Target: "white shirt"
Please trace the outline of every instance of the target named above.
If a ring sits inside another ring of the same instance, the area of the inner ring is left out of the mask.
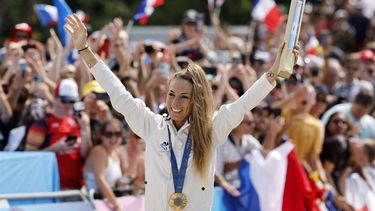
[[[109,95],[113,106],[116,110],[123,114],[131,129],[146,142],[145,165],[145,210],[150,211],[169,211],[168,200],[170,196],[174,192],[173,179],[171,169],[169,148],[164,146],[168,141],[167,125],[169,125],[174,153],[175,153],[178,166],[180,165],[185,144],[190,124],[187,122],[177,131],[170,119],[154,113],[148,108],[142,100],[133,98],[120,81],[104,63],[100,60],[91,70],[96,79]],[[223,144],[231,130],[240,124],[245,113],[257,105],[273,88],[273,87],[263,75],[249,90],[234,103],[222,106],[215,114],[213,118],[213,129],[212,133],[213,143],[213,147],[207,174],[208,178],[204,181],[193,168],[192,153],[190,155],[184,183],[183,192],[187,197],[188,203],[184,211],[207,211],[211,209],[213,196],[215,163],[217,146]]]
[[[224,167],[225,163],[232,163],[240,161],[244,158],[245,154],[250,153],[255,149],[260,149],[261,147],[260,142],[251,135],[247,134],[243,135],[240,143],[235,145],[231,142],[229,138],[226,142],[217,149],[216,172],[224,177],[226,181],[235,187],[239,188],[241,184],[238,173],[237,168],[227,172],[224,172]]]

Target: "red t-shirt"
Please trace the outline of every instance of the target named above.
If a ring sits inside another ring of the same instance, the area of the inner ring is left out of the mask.
[[[80,188],[83,184],[83,179],[82,175],[83,171],[83,161],[80,154],[80,146],[81,142],[80,133],[80,129],[78,124],[75,120],[73,116],[68,116],[61,119],[51,114],[44,118],[44,122],[40,120],[34,123],[29,129],[26,141],[26,150],[39,150],[48,146],[43,146],[45,143],[46,138],[49,139],[48,147],[49,146],[52,145],[62,139],[65,139],[69,135],[75,135],[78,137],[73,149],[69,151],[63,152],[56,152],[58,164],[60,179],[60,188],[66,188],[73,189]]]

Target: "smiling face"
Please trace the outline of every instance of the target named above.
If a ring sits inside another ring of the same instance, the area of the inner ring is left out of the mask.
[[[104,131],[101,135],[102,143],[104,147],[110,150],[112,150],[119,146],[121,143],[122,132],[120,127],[116,124],[115,123],[111,123],[106,126]]]
[[[180,78],[173,78],[170,83],[166,103],[168,112],[176,128],[180,128],[186,121],[189,118],[192,111],[192,101],[191,103],[193,90],[192,84],[188,81]]]

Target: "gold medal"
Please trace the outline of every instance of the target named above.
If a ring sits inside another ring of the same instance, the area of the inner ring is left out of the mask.
[[[187,197],[182,193],[174,193],[170,196],[168,204],[173,210],[178,211],[182,210],[186,207],[188,200],[187,202]]]

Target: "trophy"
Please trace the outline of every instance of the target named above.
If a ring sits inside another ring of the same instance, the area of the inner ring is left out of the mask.
[[[293,52],[294,47],[297,43],[300,31],[301,23],[302,22],[305,0],[291,0],[291,1],[285,35],[284,38],[285,46],[282,52],[279,67],[280,71],[279,76],[288,79],[293,72],[293,68],[295,59]]]

